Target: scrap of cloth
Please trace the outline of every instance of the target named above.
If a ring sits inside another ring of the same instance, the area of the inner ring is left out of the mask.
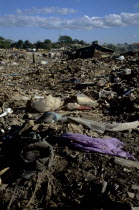
[[[127,158],[130,158],[135,160],[135,157],[127,152],[126,152],[121,149],[123,146],[123,142],[115,138],[94,138],[84,135],[80,134],[66,133],[61,136],[62,138],[72,140],[72,144],[77,147],[82,149],[83,150],[87,152],[97,152],[106,154],[111,155]]]

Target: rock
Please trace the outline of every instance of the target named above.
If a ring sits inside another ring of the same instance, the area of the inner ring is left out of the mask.
[[[130,75],[132,70],[128,68],[122,70],[123,74],[128,75]]]
[[[137,192],[136,197],[139,202],[139,193],[138,194]]]
[[[77,125],[70,123],[69,125],[68,123],[68,128],[70,132],[77,133],[83,134],[81,133],[83,133],[83,129],[82,125]]]
[[[128,160],[117,157],[116,156],[114,160],[115,162],[116,163],[117,163],[123,166],[134,168],[135,168],[139,169],[139,162],[135,161]]]
[[[102,184],[102,188],[101,193],[104,193],[106,190],[108,183],[105,181],[103,181]]]
[[[17,101],[26,101],[30,100],[30,98],[22,95],[18,93],[16,93],[12,96],[12,100]]]
[[[127,192],[128,196],[133,199],[135,197],[135,193],[129,192]]]
[[[29,120],[28,122],[23,125],[19,133],[20,135],[24,132],[30,128],[34,126],[34,121],[33,120]]]
[[[139,186],[137,185],[133,185],[132,184],[131,189],[136,190],[138,190],[139,192]]]
[[[48,64],[48,61],[42,61],[39,63],[43,65]]]
[[[117,93],[116,93],[112,91],[109,91],[103,90],[99,92],[99,98],[113,98],[117,96]]]
[[[14,66],[18,65],[18,63],[14,62],[10,65],[14,65],[12,66],[16,65]]]

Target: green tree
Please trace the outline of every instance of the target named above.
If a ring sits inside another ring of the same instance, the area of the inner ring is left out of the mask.
[[[8,39],[4,39],[3,37],[0,37],[0,48],[7,49],[9,49],[11,46],[12,40]]]
[[[59,36],[58,41],[60,43],[69,44],[73,42],[72,38],[70,36],[64,35],[63,36]]]
[[[35,44],[37,49],[42,49],[43,47],[43,42],[39,41],[38,40]]]
[[[52,44],[52,48],[60,48],[62,46],[57,42],[53,42]]]
[[[37,41],[37,43],[35,43],[37,49],[43,49],[50,50],[52,48],[52,44],[49,42],[47,42],[43,41],[45,42]],[[48,43],[48,44],[47,45],[47,43]]]
[[[4,41],[5,40],[1,35],[0,37],[0,41]]]
[[[32,43],[29,42],[29,40],[26,40],[24,43],[24,48],[26,49],[27,48],[31,48],[32,47]]]
[[[73,44],[79,44],[80,41],[78,39],[74,39],[73,42]]]
[[[45,39],[44,42],[46,44],[50,44],[48,45],[52,44],[51,40],[49,39]]]
[[[44,42],[44,49],[50,50],[52,47],[52,43],[50,39],[45,39]]]
[[[111,49],[115,51],[117,50],[117,46],[113,44],[107,44],[106,47]]]
[[[82,39],[80,42],[79,40],[79,44],[84,45],[86,45],[86,41],[85,43]]]
[[[24,43],[22,40],[19,40],[16,45],[17,48],[19,49],[23,49]]]

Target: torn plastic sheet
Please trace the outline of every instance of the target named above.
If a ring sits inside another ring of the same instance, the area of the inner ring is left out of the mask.
[[[99,132],[100,133],[104,133],[104,131],[122,131],[132,129],[136,129],[139,125],[139,121],[130,122],[122,123],[115,123],[117,122],[109,123],[104,123],[91,120],[84,119],[82,118],[68,117],[68,119],[75,121],[75,122],[83,125],[89,128],[93,131]]]
[[[70,140],[75,141],[75,143],[73,142],[72,144],[77,147],[82,149],[83,150],[87,152],[97,152],[106,154],[111,155],[127,158],[130,158],[135,160],[135,157],[127,152],[126,152],[121,149],[123,146],[123,142],[115,138],[93,138],[85,135],[79,134],[66,133],[61,136],[61,137],[65,139],[69,139]]]

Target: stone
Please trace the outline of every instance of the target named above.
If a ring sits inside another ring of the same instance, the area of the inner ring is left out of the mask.
[[[133,199],[135,197],[135,193],[129,192],[127,192],[128,196]]]
[[[139,202],[139,193],[138,194],[137,192],[136,197]]]
[[[102,188],[101,193],[104,193],[106,190],[108,183],[105,181],[103,181],[102,184]]]
[[[128,160],[117,157],[116,156],[114,160],[115,162],[116,163],[117,163],[123,166],[128,167],[135,168],[139,169],[139,162],[135,161]]]
[[[139,192],[139,186],[137,185],[133,185],[132,184],[131,189],[136,190],[138,190]]]

